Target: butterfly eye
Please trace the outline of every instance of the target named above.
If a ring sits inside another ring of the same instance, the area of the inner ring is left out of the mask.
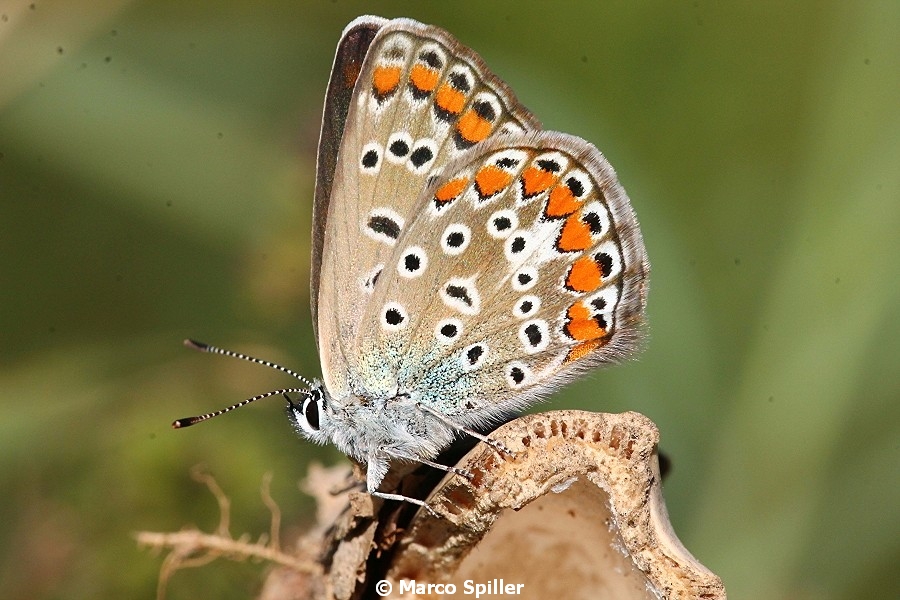
[[[303,418],[299,420],[301,427],[309,433],[314,433],[318,432],[320,424],[319,419],[319,408],[318,406],[319,398],[318,394],[312,394],[305,399],[301,410]]]

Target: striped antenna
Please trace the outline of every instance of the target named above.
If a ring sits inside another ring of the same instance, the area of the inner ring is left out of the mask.
[[[229,350],[223,349],[190,339],[185,339],[183,345],[201,352],[219,354],[244,360],[269,367],[293,376],[305,384],[308,388],[289,388],[272,391],[249,398],[233,405],[207,414],[179,419],[172,423],[172,427],[176,429],[187,427],[223,414],[244,406],[258,400],[277,395],[284,395],[287,399],[287,394],[292,393],[308,394],[313,385],[310,381],[292,370],[274,363]]]

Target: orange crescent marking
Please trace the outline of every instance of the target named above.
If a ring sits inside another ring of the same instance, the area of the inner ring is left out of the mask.
[[[591,318],[591,312],[581,301],[577,301],[568,308],[567,313],[568,320],[586,320]]]
[[[416,64],[412,69],[410,75],[410,80],[417,89],[423,92],[430,92],[434,90],[437,85],[439,78],[439,73],[432,69],[426,67],[420,64]]]
[[[571,214],[578,210],[581,206],[582,202],[576,199],[569,188],[564,184],[560,184],[553,188],[550,193],[545,211],[546,217],[563,217]]]
[[[569,351],[564,361],[566,363],[572,362],[580,359],[589,354],[598,348],[603,344],[602,340],[596,339],[598,340],[592,340],[580,343]]]
[[[569,321],[566,325],[566,332],[574,339],[580,341],[589,341],[604,337],[607,333],[592,316],[590,310],[580,301],[574,304],[568,309],[567,314]]]
[[[599,288],[601,283],[602,277],[600,266],[589,256],[583,256],[574,261],[566,279],[566,286],[570,289],[579,292],[590,292]]]
[[[435,193],[435,199],[439,202],[443,203],[451,201],[460,195],[468,184],[468,179],[464,177],[450,181],[439,188]]]
[[[377,94],[382,96],[386,95],[395,89],[399,82],[402,68],[393,66],[389,67],[384,66],[380,66],[375,68],[373,75],[373,85]]]
[[[480,195],[484,197],[488,197],[493,195],[505,188],[512,181],[512,175],[501,169],[491,164],[480,169],[476,175],[475,180]]]
[[[482,141],[490,135],[492,128],[492,123],[477,114],[474,110],[470,109],[459,119],[456,129],[465,140],[469,142],[476,143]]]
[[[455,89],[446,82],[439,89],[435,97],[435,104],[442,110],[452,114],[457,114],[461,112],[465,104],[465,95],[461,92]]]
[[[558,249],[564,252],[582,251],[590,247],[592,242],[590,226],[582,221],[580,217],[580,213],[575,213],[567,218],[562,228],[561,234],[557,242]]]
[[[530,197],[545,191],[557,180],[557,177],[552,173],[533,166],[526,168],[522,173],[523,191],[525,196]]]

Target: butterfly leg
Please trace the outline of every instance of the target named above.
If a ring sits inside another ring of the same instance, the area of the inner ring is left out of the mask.
[[[509,456],[513,456],[513,452],[508,449],[505,445],[500,442],[473,430],[466,428],[455,423],[450,419],[441,413],[421,403],[415,405],[421,410],[433,416],[445,424],[456,430],[463,432],[487,444],[500,453]]]
[[[368,492],[372,495],[386,500],[405,501],[422,507],[434,516],[440,519],[440,515],[423,501],[418,499],[396,494],[377,491],[389,467],[388,461],[391,455],[383,451],[377,451],[370,454],[367,468],[366,481],[366,487]]]
[[[398,494],[387,493],[376,491],[371,491],[372,495],[386,500],[403,501],[418,505],[427,510],[430,514],[436,518],[442,518],[439,514],[424,501]]]
[[[470,480],[473,478],[473,474],[469,470],[448,466],[425,459],[424,458],[412,457],[396,453],[390,450],[386,449],[387,453],[394,458],[402,460],[407,460],[421,463],[436,469],[455,474]]]

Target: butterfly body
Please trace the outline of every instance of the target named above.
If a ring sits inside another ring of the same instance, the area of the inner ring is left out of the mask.
[[[339,44],[326,99],[319,150],[313,235],[312,310],[324,377],[299,405],[291,404],[288,415],[301,434],[318,443],[329,442],[367,467],[368,491],[389,498],[401,498],[377,490],[393,460],[430,461],[462,431],[488,430],[590,368],[626,358],[637,346],[646,298],[648,265],[636,219],[612,168],[596,148],[578,137],[542,130],[537,120],[475,54],[443,30],[406,19],[360,18],[348,25]]]

